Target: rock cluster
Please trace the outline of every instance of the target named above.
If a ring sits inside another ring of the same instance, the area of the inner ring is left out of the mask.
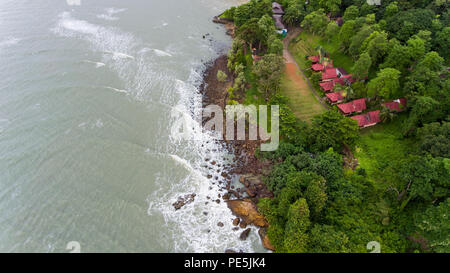
[[[175,210],[179,210],[180,209],[184,206],[188,204],[193,202],[196,196],[196,194],[194,193],[190,194],[188,194],[183,197],[183,196],[178,197],[177,201],[176,202],[172,204],[174,206]]]

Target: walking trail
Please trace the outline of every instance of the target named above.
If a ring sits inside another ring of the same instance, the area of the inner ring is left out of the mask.
[[[283,40],[284,45],[283,54],[286,66],[286,74],[282,82],[282,92],[290,99],[291,109],[297,117],[304,121],[309,121],[312,117],[325,111],[328,107],[320,99],[320,98],[303,73],[289,50],[289,43],[300,34],[301,30],[300,28],[294,28],[289,31],[288,36]]]

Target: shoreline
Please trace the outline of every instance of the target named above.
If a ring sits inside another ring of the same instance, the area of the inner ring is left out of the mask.
[[[258,211],[257,204],[259,198],[272,197],[274,196],[267,188],[261,178],[270,171],[271,165],[270,161],[261,161],[254,155],[261,142],[259,141],[248,141],[250,140],[238,141],[220,140],[223,146],[233,156],[233,161],[229,169],[222,174],[227,180],[226,185],[222,188],[227,192],[222,195],[222,199],[227,203],[228,207],[236,217],[233,221],[234,226],[233,230],[242,230],[240,237],[241,240],[245,240],[252,229],[257,230],[263,247],[269,250],[274,250],[267,237],[266,230],[268,223]],[[233,84],[235,77],[227,68],[228,59],[226,54],[223,54],[206,64],[206,68],[202,74],[203,79],[199,89],[202,96],[202,107],[213,104],[220,106],[224,111],[227,104],[228,93],[227,90]],[[224,25],[226,30],[226,34],[234,38],[234,25],[231,21],[220,18],[216,16],[211,20],[215,23]],[[217,78],[217,72],[220,70],[227,74],[227,81],[221,83]],[[231,177],[238,176],[241,186],[233,184]],[[237,252],[234,250],[228,249],[224,252]],[[203,118],[202,122],[203,124],[208,120]]]

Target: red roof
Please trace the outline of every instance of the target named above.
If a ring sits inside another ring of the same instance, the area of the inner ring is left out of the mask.
[[[344,114],[347,115],[356,112],[361,112],[366,109],[365,97],[361,99],[355,100],[348,103],[346,103],[338,105],[339,110]]]
[[[322,80],[328,80],[332,79],[337,78],[337,69],[335,68],[327,68],[322,74]]]
[[[331,103],[335,103],[343,100],[343,99],[342,95],[338,92],[334,92],[336,93],[327,93],[326,96],[329,100]]]
[[[320,61],[320,57],[318,56],[309,56],[308,59],[312,61],[314,63],[318,63]]]
[[[322,71],[324,68],[325,67],[321,64],[313,64],[312,67],[313,70],[316,71]]]
[[[355,80],[352,76],[352,74],[347,74],[349,75],[345,75],[341,77],[341,79],[345,79],[350,83],[356,82],[355,81]]]
[[[398,99],[391,102],[383,103],[383,105],[384,105],[390,109],[391,111],[395,111],[400,112],[405,110],[406,108],[406,104],[407,102],[405,98],[400,98],[402,99]]]
[[[334,85],[335,85],[334,81],[329,81],[320,83],[319,84],[322,89],[323,90],[328,92],[329,91],[333,90]]]
[[[380,111],[378,110],[376,111],[371,112],[361,115],[359,115],[351,117],[353,119],[357,121],[359,126],[362,127],[366,127],[374,125],[380,122],[380,118],[379,115]]]

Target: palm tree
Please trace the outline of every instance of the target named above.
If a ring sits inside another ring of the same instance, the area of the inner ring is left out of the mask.
[[[395,113],[388,108],[387,106],[383,105],[382,104],[382,108],[379,115],[380,116],[380,120],[384,123],[391,121],[395,118]]]
[[[314,49],[319,53],[320,59],[321,64],[322,62],[327,55],[328,57],[329,53],[320,45],[319,45]]]

